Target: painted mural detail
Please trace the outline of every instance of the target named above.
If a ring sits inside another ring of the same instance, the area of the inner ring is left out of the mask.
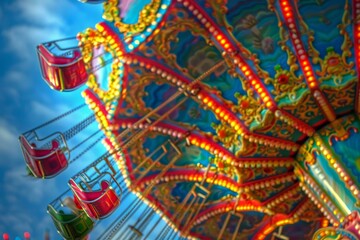
[[[212,125],[215,130],[217,134],[213,137],[215,141],[220,141],[226,148],[230,149],[234,146],[232,145],[236,145],[240,146],[241,144],[240,139],[239,141],[239,136],[232,128],[227,125],[223,124],[215,125],[217,124],[212,124]]]
[[[332,239],[339,239],[350,240],[354,240],[358,239],[354,234],[349,231],[343,229],[331,227],[326,227],[328,228],[324,228],[320,229],[314,234],[313,239],[319,240]]]
[[[318,108],[314,99],[309,92],[310,91],[306,91],[298,101],[297,105],[287,103],[281,104],[282,108],[283,109],[288,111],[292,114],[296,116],[300,119],[306,122],[309,122],[318,121],[323,118],[323,116],[322,111]]]
[[[206,5],[212,9],[212,12],[215,19],[216,19],[220,26],[223,26],[228,29],[231,30],[231,27],[227,21],[226,16],[226,14],[228,10],[226,6],[227,4],[227,0],[207,0],[206,3]]]
[[[298,89],[305,88],[306,84],[303,82],[303,78],[302,76],[298,77],[296,77],[294,71],[290,71],[282,69],[281,65],[276,65],[275,67],[276,73],[274,77],[274,79],[270,79],[265,83],[269,84],[269,83],[273,84],[274,88],[275,89],[271,92],[276,96],[275,99],[277,101],[281,101],[279,100],[285,97],[285,96],[293,102],[297,102],[299,96],[298,96],[297,92]]]
[[[351,41],[360,35],[357,20],[360,8],[356,1],[334,1],[247,0],[227,1],[213,0],[199,1],[179,0],[175,1],[159,0],[109,0],[104,5],[107,23],[99,23],[95,29],[88,29],[78,35],[83,58],[89,71],[97,65],[105,68],[101,74],[89,74],[88,88],[83,94],[86,102],[93,111],[106,137],[106,145],[127,186],[151,206],[151,211],[160,211],[169,225],[168,231],[180,230],[183,237],[192,237],[202,239],[216,239],[225,225],[223,238],[230,239],[238,223],[237,214],[243,216],[236,239],[266,239],[277,236],[293,239],[309,238],[315,230],[330,225],[337,227],[350,213],[359,211],[360,201],[360,165],[359,116],[353,106],[360,103],[358,98],[359,88],[355,68],[359,68],[358,41]],[[322,237],[351,237],[331,227],[330,234],[319,231]],[[228,213],[232,213],[229,224],[224,224]],[[204,202],[197,202],[199,195]],[[161,153],[152,154],[159,148]],[[164,142],[173,147],[165,147]]]
[[[115,27],[117,27],[121,33],[123,33],[129,36],[135,35],[140,33],[144,31],[150,24],[156,20],[156,15],[161,5],[162,0],[152,0],[149,4],[145,5],[141,11],[140,10],[139,16],[137,22],[132,24],[130,23],[125,23],[122,19],[121,15],[125,16],[127,15],[121,12],[127,12],[129,5],[135,6],[135,4],[141,4],[141,1],[129,1],[131,2],[125,5],[121,3],[127,2],[120,0],[109,0],[104,3],[104,11],[103,18],[110,22],[114,22]]]
[[[329,47],[327,50],[327,53],[323,60],[319,60],[321,68],[321,71],[316,71],[316,73],[320,76],[318,81],[322,82],[327,80],[331,78],[333,79],[335,85],[337,86],[342,84],[343,76],[347,75],[349,74],[354,75],[355,71],[353,69],[354,63],[347,63],[345,59],[346,59],[347,54],[351,54],[349,50],[351,46],[346,45],[345,45],[347,49],[343,49],[343,56],[341,56],[337,53],[335,51],[333,47]]]
[[[239,24],[234,27],[250,31],[252,40],[252,43],[255,48],[259,49],[265,54],[269,54],[273,52],[274,52],[274,43],[273,39],[269,36],[263,36],[264,29],[262,29],[268,26],[258,27],[258,22],[255,16],[250,14],[245,17],[245,18],[241,20]]]
[[[246,95],[241,95],[237,93],[235,95],[238,101],[238,103],[233,110],[241,115],[242,120],[244,120],[245,125],[249,126],[251,131],[262,129],[268,129],[272,127],[274,123],[274,113],[265,110],[265,106],[260,101],[260,100],[255,98],[253,90],[249,88]]]
[[[154,51],[156,53],[164,59],[169,66],[175,67],[186,74],[188,71],[186,67],[180,65],[177,60],[177,56],[171,52],[172,48],[172,44],[179,41],[179,35],[181,32],[188,31],[194,36],[201,36],[209,44],[210,40],[208,33],[193,19],[189,17],[186,11],[179,10],[168,13],[171,15],[170,21],[167,21],[160,32],[154,36],[153,45],[150,46]],[[204,58],[201,60],[205,60],[208,58]]]

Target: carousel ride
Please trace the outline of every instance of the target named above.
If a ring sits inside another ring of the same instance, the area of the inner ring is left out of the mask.
[[[352,239],[360,239],[360,134],[360,87],[358,80],[360,62],[360,0],[329,1],[313,0],[298,1],[278,0],[235,1],[219,0],[107,0],[83,2],[104,4],[104,21],[74,37],[40,44],[37,49],[43,78],[56,91],[71,91],[86,83],[87,88],[81,93],[86,103],[20,136],[20,143],[29,173],[36,178],[51,178],[64,171],[69,164],[80,158],[100,140],[108,150],[82,169],[69,180],[69,189],[48,205],[48,210],[60,235],[66,239],[86,239],[98,222],[116,215],[98,239]],[[45,137],[39,137],[38,130],[75,113],[87,105],[92,111],[92,115],[72,118],[81,120],[65,131],[60,130]],[[77,143],[69,144],[72,138],[95,122],[99,123],[101,136],[97,138],[98,130]],[[81,147],[81,151],[73,156],[74,149]],[[130,201],[131,192],[138,197]]]

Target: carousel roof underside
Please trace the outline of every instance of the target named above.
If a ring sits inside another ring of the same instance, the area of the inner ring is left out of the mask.
[[[113,149],[122,147],[124,154],[117,156],[119,168],[128,179],[129,188],[142,193],[148,201],[162,210],[170,221],[182,232],[201,239],[232,239],[236,234],[236,239],[270,239],[274,231],[293,239],[310,239],[315,231],[327,223],[315,200],[310,198],[302,189],[295,170],[301,146],[320,129],[329,123],[335,128],[342,128],[343,124],[339,118],[347,115],[356,116],[359,111],[358,78],[358,67],[360,31],[359,19],[360,5],[357,1],[285,1],[266,0],[246,1],[220,0],[134,1],[119,13],[125,26],[136,26],[128,16],[151,4],[147,18],[152,22],[143,21],[143,32],[133,33],[136,29],[121,28],[121,24],[116,24],[119,19],[106,15],[111,10],[105,10],[105,16],[115,23],[101,23],[95,29],[89,29],[79,35],[85,60],[91,65],[91,56],[99,47],[117,59],[113,64],[107,80],[100,80],[103,72],[92,75],[88,83],[89,89],[84,94],[87,101],[97,113],[100,123],[111,143],[109,147]],[[108,9],[118,1],[107,1]],[[102,36],[107,36],[107,42],[101,41]]]

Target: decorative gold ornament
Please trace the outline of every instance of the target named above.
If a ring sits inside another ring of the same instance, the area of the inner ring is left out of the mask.
[[[104,3],[104,9],[103,18],[108,21],[114,22],[114,25],[118,28],[121,33],[124,33],[128,37],[138,34],[142,32],[150,25],[156,20],[158,11],[161,5],[161,0],[153,0],[142,9],[139,16],[137,23],[133,24],[128,24],[124,23],[120,17],[119,0],[109,0]]]

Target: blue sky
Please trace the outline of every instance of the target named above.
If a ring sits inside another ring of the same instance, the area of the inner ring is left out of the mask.
[[[84,87],[72,92],[61,93],[50,89],[45,82],[41,79],[39,66],[35,48],[39,43],[76,35],[87,28],[93,28],[97,22],[102,21],[102,5],[84,4],[74,0],[0,0],[0,38],[1,48],[0,81],[2,85],[0,89],[0,179],[0,239],[3,233],[9,233],[12,240],[17,236],[21,237],[25,231],[31,232],[32,239],[41,240],[47,228],[50,232],[51,239],[61,239],[57,233],[50,217],[46,212],[47,205],[62,193],[68,189],[67,183],[70,177],[96,159],[105,152],[105,148],[99,144],[55,178],[46,180],[35,180],[25,176],[25,165],[18,142],[19,135],[79,105],[84,102],[80,94]],[[86,107],[79,115],[56,124],[44,130],[41,135],[43,137],[55,131],[64,131],[76,124],[79,120],[87,117],[91,112]],[[92,234],[91,239],[94,239],[134,200],[134,196],[130,196],[112,216],[98,224]],[[98,128],[95,122],[92,127],[81,133],[73,140],[68,142],[70,147],[94,132]],[[156,230],[150,235],[148,239],[156,239],[157,234],[166,226],[162,220]],[[134,223],[144,208],[144,204],[131,218],[130,223]],[[149,224],[145,232],[149,231],[153,224]],[[78,152],[73,152],[72,157],[76,156]]]
[[[88,27],[94,27],[95,23],[101,21],[102,5],[83,4],[75,0],[1,0],[0,5],[1,52],[0,79],[1,84],[0,93],[0,177],[1,181],[0,190],[0,237],[5,232],[9,233],[12,240],[16,236],[22,236],[24,231],[29,231],[32,235],[32,239],[43,239],[44,229],[50,229],[51,239],[60,239],[54,231],[53,225],[46,211],[47,204],[67,189],[67,181],[84,163],[77,162],[68,168],[66,172],[54,179],[45,181],[39,180],[33,180],[24,176],[24,163],[17,139],[20,134],[80,104],[83,100],[80,95],[82,89],[69,93],[59,93],[50,89],[41,78],[35,48],[38,43],[74,35]]]

